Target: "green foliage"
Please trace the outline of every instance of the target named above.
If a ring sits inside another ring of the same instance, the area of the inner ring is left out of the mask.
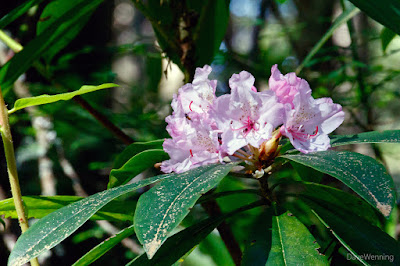
[[[154,164],[162,161],[168,159],[168,155],[162,150],[162,146],[163,140],[157,140],[155,141],[138,143],[134,143],[128,146],[123,152],[119,154],[114,163],[114,169],[110,172],[110,176],[108,186],[110,188],[125,184],[137,175],[149,168],[153,166]]]
[[[301,72],[306,65],[307,67],[313,57],[320,51],[322,47],[331,37],[337,28],[338,28],[359,13],[358,9],[352,5],[346,9],[339,17],[337,17],[332,25],[329,29],[322,37],[313,47],[311,51],[310,51],[302,62],[296,70],[297,74]]]
[[[28,218],[33,218],[40,219],[53,212],[63,207],[83,199],[82,197],[74,196],[22,196],[23,200],[28,212],[27,214]],[[116,201],[114,200],[101,209],[89,219],[94,220],[126,221],[132,220],[134,211],[136,205],[136,201]],[[5,218],[18,218],[12,198],[0,201],[0,215],[4,215]]]
[[[361,219],[350,212],[335,209],[331,206],[305,200],[305,201],[313,210],[317,216],[326,226],[345,248],[351,253],[362,263],[375,263],[373,257],[371,260],[366,254],[376,255],[384,257],[384,256],[393,255],[394,261],[392,262],[388,259],[380,260],[378,265],[397,265],[399,262],[398,254],[400,254],[400,246],[398,242],[384,232],[379,228],[370,224],[363,219]]]
[[[384,51],[385,53],[388,46],[391,42],[397,35],[396,33],[386,27],[382,29],[380,36],[381,40],[382,49],[383,53]]]
[[[188,252],[214,230],[220,223],[226,219],[244,211],[260,206],[263,203],[255,202],[242,207],[217,217],[211,217],[193,225],[179,232],[168,238],[155,254],[153,258],[149,259],[145,253],[139,256],[126,265],[164,265],[171,265]]]
[[[225,165],[218,165],[202,166],[175,176],[166,182],[161,182],[140,197],[135,213],[134,222],[136,233],[139,240],[143,245],[149,259],[151,259],[166,239],[168,234],[179,225],[179,224],[188,213],[190,208],[192,208],[201,195],[207,192],[221,181],[228,173],[235,164],[227,164]]]
[[[268,259],[265,265],[292,265],[298,263],[299,261],[303,262],[307,265],[327,265],[328,263],[326,257],[318,252],[319,247],[314,238],[305,226],[299,221],[289,212],[279,213],[276,208],[275,211],[274,216],[272,216],[272,238],[271,249],[268,256]]]
[[[400,143],[400,130],[385,130],[387,131],[380,132],[376,131],[360,133],[360,134],[349,135],[331,136],[331,144],[333,147],[338,146],[351,144],[384,143]]]
[[[2,29],[6,27],[9,24],[18,18],[26,12],[32,7],[39,4],[45,0],[30,0],[21,4],[21,5],[14,9],[10,12],[0,19],[0,29]]]
[[[389,216],[395,203],[395,196],[393,180],[382,165],[370,157],[352,152],[323,151],[314,153],[297,155],[283,155],[282,157],[296,162],[312,168],[321,172],[326,173],[340,180],[363,198],[378,210],[385,216]]]
[[[27,262],[31,259],[36,257],[45,251],[55,246],[75,231],[91,217],[95,213],[109,202],[118,197],[134,190],[140,188],[169,177],[169,175],[161,175],[131,184],[100,192],[84,199],[62,208],[52,213],[41,219],[19,238],[8,260],[8,265],[19,265]]]
[[[369,16],[388,28],[394,32],[400,35],[400,2],[396,0],[384,0],[380,1],[370,0],[348,0],[359,8]]]
[[[84,15],[77,18],[74,16],[71,17],[62,24],[68,25],[68,29],[65,31],[61,28],[53,34],[57,35],[60,34],[58,39],[53,42],[49,48],[41,55],[47,60],[45,61],[50,62],[55,55],[73,40],[80,31],[85,25],[89,19],[91,15],[97,7],[102,1],[93,1],[94,4],[91,5],[89,12]],[[49,29],[52,24],[56,23],[57,19],[70,10],[72,10],[75,6],[85,2],[89,3],[91,1],[83,0],[74,1],[64,0],[51,1],[47,6],[46,6],[41,15],[37,25],[37,36]],[[62,31],[62,34],[58,33]]]
[[[108,84],[104,84],[97,86],[83,86],[78,90],[72,92],[64,93],[53,95],[48,95],[44,94],[39,96],[19,99],[14,103],[14,107],[9,111],[9,115],[17,111],[27,107],[35,106],[52,103],[59,101],[66,101],[72,99],[74,96],[81,95],[99,90],[105,89],[119,86],[115,84],[109,83]]]
[[[103,0],[97,0],[93,1],[85,0],[76,5],[61,15],[43,32],[25,46],[23,50],[17,54],[0,69],[0,85],[5,95],[6,92],[19,76],[29,69],[33,62],[42,56],[43,53],[69,31],[71,26],[82,17],[86,16]]]
[[[102,256],[108,251],[123,240],[133,234],[134,234],[134,229],[133,225],[130,226],[122,230],[117,234],[114,236],[107,239],[92,249],[81,258],[72,265],[75,266],[79,266],[88,265],[92,263],[98,259]]]

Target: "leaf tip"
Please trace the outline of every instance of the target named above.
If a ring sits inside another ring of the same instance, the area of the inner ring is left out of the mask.
[[[162,243],[163,242],[159,239],[155,239],[150,242],[144,245],[144,248],[146,252],[148,258],[151,259],[152,259],[155,254],[161,245]]]

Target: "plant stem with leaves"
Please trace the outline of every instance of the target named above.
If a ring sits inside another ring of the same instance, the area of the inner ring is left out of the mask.
[[[19,182],[14,151],[13,143],[12,138],[11,131],[8,118],[8,110],[4,101],[2,93],[0,88],[0,129],[3,142],[5,155],[7,163],[7,168],[11,189],[16,211],[17,212],[19,224],[22,232],[23,233],[28,230],[29,226],[22,198]],[[36,258],[31,261],[31,265],[39,265],[39,264]]]

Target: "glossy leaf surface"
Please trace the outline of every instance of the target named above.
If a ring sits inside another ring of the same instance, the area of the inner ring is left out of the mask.
[[[393,180],[384,167],[378,162],[372,158],[367,156],[352,152],[337,152],[328,150],[320,152],[306,154],[284,155],[281,157],[291,160],[332,176],[344,183],[373,206],[381,212],[384,216],[388,217],[392,211],[395,201],[395,193]]]
[[[232,168],[234,164],[212,165],[202,166],[180,174],[176,175],[165,182],[161,182],[140,197],[135,211],[134,222],[136,233],[139,240],[142,244],[150,260],[164,242],[171,231],[178,226],[183,219],[189,212],[201,195],[205,193],[218,184],[229,172]]]
[[[27,216],[30,218],[34,218],[39,219],[44,217],[52,212],[70,204],[83,199],[82,197],[74,196],[23,196],[23,201],[28,211]],[[133,217],[134,210],[136,205],[136,201],[119,201],[115,200],[106,205],[90,218],[92,220],[125,221],[130,221]],[[7,218],[18,218],[15,210],[13,198],[0,201],[0,215],[4,215]]]
[[[59,243],[73,233],[81,226],[95,213],[109,202],[114,199],[124,194],[166,178],[171,175],[164,175],[154,177],[131,184],[100,192],[84,199],[69,205],[51,213],[34,224],[18,239],[10,255],[8,262],[8,266],[21,265],[36,257],[45,251],[50,249]]]

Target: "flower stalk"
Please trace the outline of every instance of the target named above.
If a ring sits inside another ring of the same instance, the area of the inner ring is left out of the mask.
[[[17,170],[15,157],[11,131],[8,118],[8,112],[0,87],[0,128],[1,136],[3,141],[4,149],[7,165],[7,169],[12,195],[14,202],[19,224],[22,232],[23,233],[28,230],[29,226],[22,198],[21,190],[20,188]],[[37,258],[31,260],[31,265],[39,265]]]

